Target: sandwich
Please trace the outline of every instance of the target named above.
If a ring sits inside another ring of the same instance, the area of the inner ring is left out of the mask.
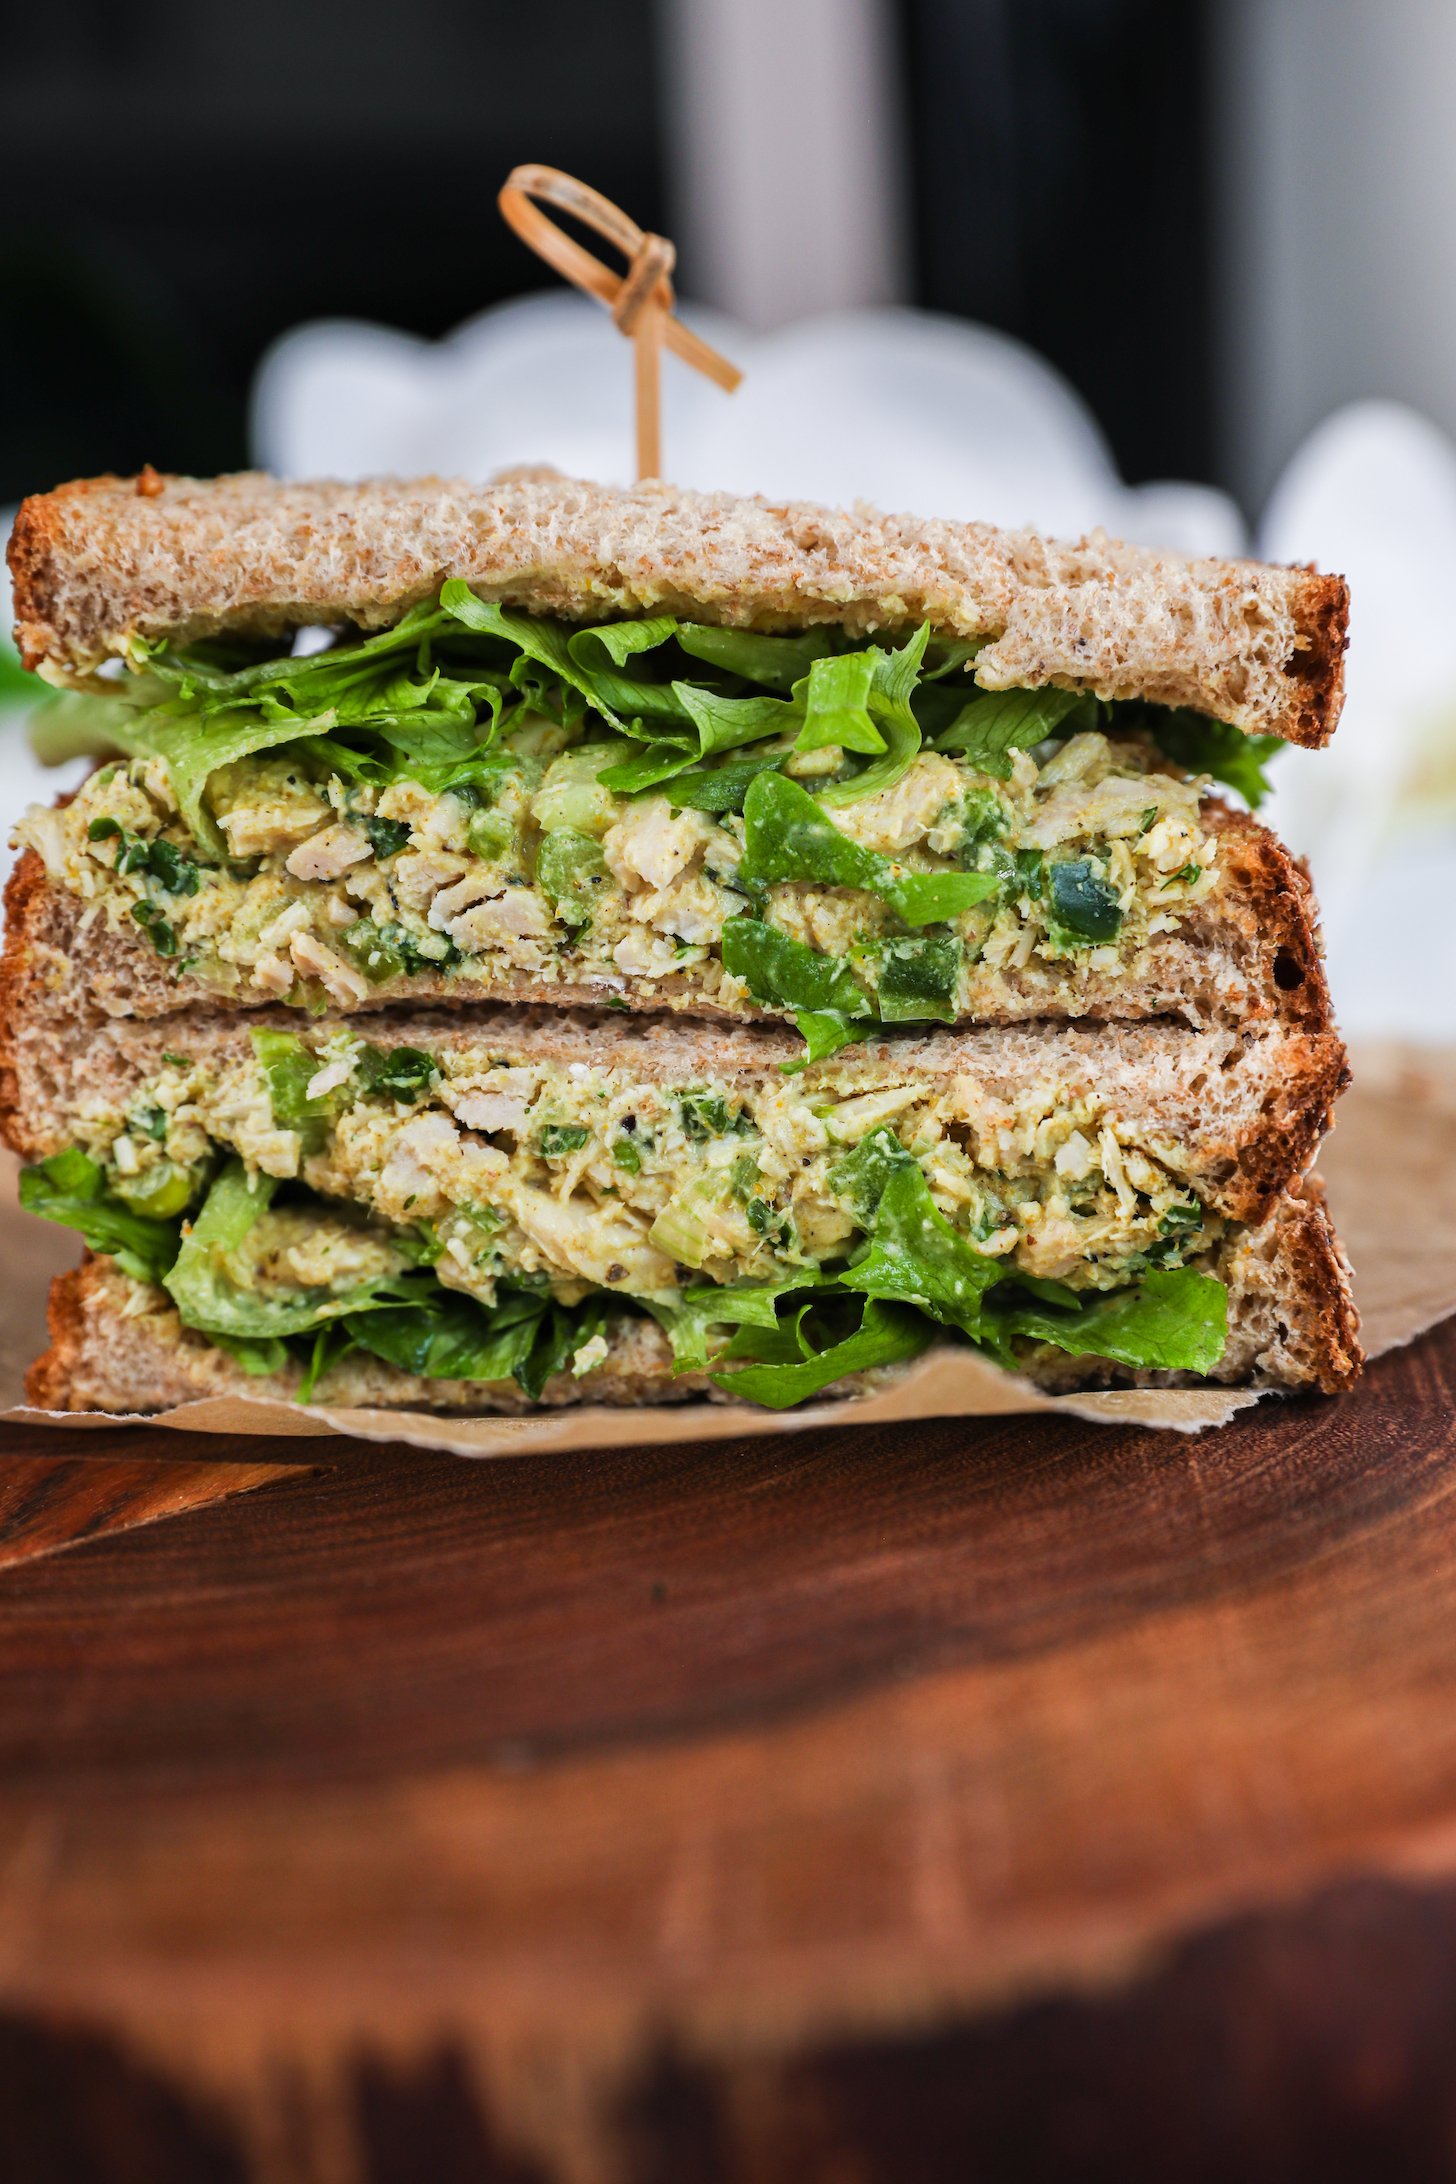
[[[1230,1378],[1338,1389],[1357,1358],[1344,1267],[1318,1199],[1294,1196],[1345,1076],[1334,1035],[1177,1027],[988,1027],[865,1043],[798,1071],[792,1033],[503,1010],[476,1024],[444,1010],[312,1026],[276,1012],[33,1031],[12,1052],[10,1131],[27,1156],[22,1203],[79,1231],[97,1258],[56,1300],[53,1351],[34,1381],[43,1400],[129,1409],[233,1386],[444,1409],[517,1408],[524,1402],[663,1400],[711,1391],[775,1408],[861,1387],[939,1342],[961,1342],[1049,1388]]]
[[[1310,1167],[1344,1078],[1306,875],[1252,815],[1277,748],[1326,741],[1339,715],[1347,597],[1339,578],[963,526],[535,476],[488,485],[181,480],[150,473],[71,486],[23,505],[10,548],[22,656],[56,687],[41,733],[99,762],[75,797],[22,821],[0,982],[0,1111],[30,1210],[78,1229],[89,1255],[52,1295],[52,1345],[30,1387],[48,1408],[142,1411],[229,1390],[444,1412],[728,1397],[776,1408],[880,1385],[935,1344],[967,1345],[1046,1388],[1215,1380],[1339,1390],[1361,1363],[1347,1270]]]
[[[123,1015],[286,1003],[350,1014],[387,1005],[534,1001],[797,1022],[816,1055],[889,1024],[1103,1017],[1318,1026],[1329,1013],[1306,880],[1251,811],[1280,741],[1322,743],[1339,713],[1346,599],[1340,580],[1246,564],[1181,561],[1099,541],[1072,549],[979,528],[843,515],[643,487],[624,493],[536,478],[493,486],[287,486],[250,479],[98,481],[24,503],[11,545],[20,644],[28,665],[73,687],[47,731],[116,754],[63,810],[30,814],[12,925],[54,967],[106,935],[84,1002]],[[303,651],[297,636],[333,630],[341,640]]]

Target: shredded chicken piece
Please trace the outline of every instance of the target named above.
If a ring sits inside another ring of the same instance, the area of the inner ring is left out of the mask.
[[[331,998],[341,1006],[366,999],[369,990],[367,981],[337,953],[309,933],[295,933],[290,940],[290,953],[295,966],[306,975],[318,978]]]
[[[362,862],[372,856],[371,844],[362,832],[344,823],[334,823],[308,838],[292,851],[286,861],[286,869],[296,878],[306,881],[331,881],[338,878],[351,866]]]

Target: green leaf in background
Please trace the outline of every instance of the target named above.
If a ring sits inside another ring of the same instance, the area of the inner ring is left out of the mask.
[[[1237,791],[1251,809],[1257,809],[1271,790],[1264,764],[1286,747],[1281,737],[1255,735],[1189,710],[1148,706],[1136,708],[1135,724],[1149,727],[1161,751],[1191,775],[1206,774]]]
[[[19,655],[7,635],[0,634],[0,707],[35,705],[47,697],[51,686],[22,666]]]

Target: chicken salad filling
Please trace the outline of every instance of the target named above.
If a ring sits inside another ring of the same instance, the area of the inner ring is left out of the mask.
[[[267,1028],[229,1055],[168,1055],[121,1111],[102,1094],[76,1112],[73,1143],[25,1172],[22,1201],[169,1291],[182,1319],[259,1372],[300,1357],[306,1394],[352,1348],[434,1377],[514,1380],[533,1397],[552,1373],[600,1364],[618,1318],[646,1313],[668,1332],[677,1371],[711,1371],[718,1385],[773,1408],[801,1401],[855,1372],[904,1360],[939,1334],[967,1340],[1010,1367],[1046,1346],[1136,1369],[1211,1371],[1225,1344],[1226,1292],[1209,1268],[1227,1225],[1188,1180],[1176,1145],[1051,1081],[996,1096],[971,1077],[904,1071],[716,1074],[667,1081],[619,1063],[553,1062],[492,1047],[488,1031],[428,1050]]]
[[[881,647],[830,629],[778,636],[658,618],[582,630],[508,611],[453,585],[382,635],[279,661],[133,641],[129,676],[54,700],[51,747],[121,751],[61,810],[31,810],[17,834],[97,917],[145,935],[161,961],[233,999],[348,1010],[406,993],[420,977],[586,987],[602,998],[705,1000],[730,1013],[793,1016],[817,1056],[882,1023],[973,1019],[1009,974],[1051,989],[1090,971],[1118,976],[1219,892],[1219,840],[1203,798],[1215,778],[1257,803],[1271,742],[1192,714],[1059,690],[983,691],[974,680],[976,641],[935,639],[927,624]]]

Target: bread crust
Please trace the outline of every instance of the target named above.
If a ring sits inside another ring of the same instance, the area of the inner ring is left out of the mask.
[[[1071,543],[993,527],[678,489],[653,480],[625,490],[555,477],[510,475],[483,486],[452,480],[283,483],[253,472],[206,481],[148,473],[77,481],[23,502],[9,544],[18,643],[27,664],[61,676],[93,667],[138,634],[187,642],[223,631],[281,638],[309,623],[384,627],[454,575],[485,597],[580,621],[664,610],[727,625],[782,629],[834,622],[865,633],[929,622],[939,634],[986,637],[976,674],[986,688],[1059,686],[1191,708],[1312,747],[1329,740],[1341,711],[1349,594],[1343,578],[1303,569],[1157,553],[1093,534]]]
[[[88,1255],[79,1268],[53,1282],[48,1309],[50,1347],[27,1375],[27,1400],[38,1409],[145,1414],[206,1396],[263,1394],[286,1401],[297,1394],[298,1369],[252,1381],[233,1360],[181,1324],[164,1293],[133,1281],[108,1262]],[[1318,1184],[1311,1180],[1300,1195],[1283,1198],[1260,1229],[1242,1233],[1225,1250],[1219,1270],[1230,1286],[1230,1344],[1215,1378],[1222,1383],[1339,1393],[1354,1383],[1363,1362],[1347,1264],[1335,1238]],[[603,1366],[580,1379],[556,1375],[535,1407],[514,1388],[418,1381],[374,1359],[346,1361],[323,1392],[332,1406],[490,1413],[590,1402],[629,1405],[701,1398],[730,1400],[702,1374],[671,1378],[667,1341],[650,1322],[632,1322],[617,1336]],[[1126,1373],[1097,1360],[1074,1360],[1043,1351],[1027,1367],[1028,1376],[1052,1393],[1110,1385],[1197,1385],[1196,1375]],[[831,1394],[848,1397],[905,1376],[906,1366],[845,1382]]]

